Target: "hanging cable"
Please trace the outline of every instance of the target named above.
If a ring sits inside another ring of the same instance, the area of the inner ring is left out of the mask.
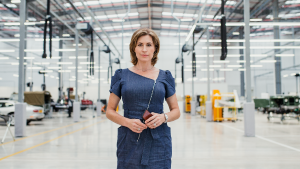
[[[45,19],[44,32],[44,38],[43,49],[43,53],[42,58],[47,58],[46,49],[46,44],[47,28],[47,22],[49,22],[49,47],[50,59],[52,56],[52,52],[51,54],[52,50],[52,19],[50,13],[50,0],[47,0],[47,11]]]

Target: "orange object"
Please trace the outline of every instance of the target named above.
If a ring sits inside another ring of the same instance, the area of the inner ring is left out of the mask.
[[[105,113],[106,112],[105,109],[106,105],[105,105],[101,108],[101,112]]]
[[[223,121],[223,117],[222,108],[216,108],[215,105],[215,100],[221,100],[221,96],[217,96],[222,94],[220,92],[219,90],[213,90],[212,104],[213,116],[213,121]]]
[[[191,103],[191,99],[190,95],[186,95],[185,100],[185,112],[191,112],[191,104],[190,101]]]

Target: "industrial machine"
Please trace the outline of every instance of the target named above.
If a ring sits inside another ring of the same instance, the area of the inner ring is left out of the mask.
[[[233,93],[220,93],[220,91],[218,90],[213,90],[212,100],[213,104],[212,103],[213,109],[213,121],[221,122],[222,121],[226,120],[234,122],[237,120],[237,110],[242,107],[241,106],[238,96],[237,92],[235,89]],[[233,100],[233,101],[230,100],[234,99]],[[229,111],[230,109],[230,113]]]

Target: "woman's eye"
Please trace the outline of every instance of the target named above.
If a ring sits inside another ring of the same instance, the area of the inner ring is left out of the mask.
[[[146,45],[149,46],[151,46],[151,44]]]

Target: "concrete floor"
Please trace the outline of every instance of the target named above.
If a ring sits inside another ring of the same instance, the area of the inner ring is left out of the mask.
[[[194,169],[203,168],[210,169],[226,168],[230,169],[234,168],[243,169],[261,169],[265,168],[280,169],[298,169],[300,164],[300,124],[295,120],[289,120],[281,124],[277,118],[272,122],[267,122],[267,116],[260,113],[256,113],[256,137],[250,138],[244,137],[243,128],[244,126],[242,114],[238,117],[242,120],[235,123],[229,122],[216,123],[214,122],[207,122],[198,115],[182,114],[181,118],[175,122],[169,123],[172,131],[173,150],[172,169]],[[27,128],[27,137],[23,138],[17,138],[17,142],[11,142],[12,138],[9,134],[4,144],[0,145],[0,168],[11,169],[54,169],[84,169],[115,169],[117,160],[116,155],[117,130],[118,126],[110,121],[103,115],[97,118],[93,119],[92,110],[82,112],[81,122],[77,123],[73,123],[72,119],[67,118],[67,113],[55,113],[53,119],[45,119],[40,122],[32,122]],[[0,120],[0,139],[4,135],[5,125]]]

